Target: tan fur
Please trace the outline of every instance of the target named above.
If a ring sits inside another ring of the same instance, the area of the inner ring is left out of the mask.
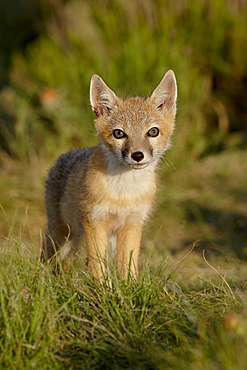
[[[72,251],[77,250],[83,238],[87,240],[90,267],[94,276],[99,279],[105,272],[105,263],[108,253],[109,239],[113,236],[116,240],[116,253],[117,267],[120,274],[126,278],[129,272],[128,266],[133,276],[137,276],[138,270],[138,259],[143,225],[151,211],[156,191],[156,178],[155,169],[164,152],[169,146],[169,141],[174,128],[174,123],[176,111],[176,80],[172,71],[169,70],[151,96],[147,98],[129,98],[124,100],[117,97],[98,75],[94,75],[91,80],[90,95],[92,108],[96,115],[95,126],[101,142],[97,147],[76,150],[61,156],[49,173],[46,183],[46,205],[48,220],[48,225],[41,257],[42,261],[51,260],[56,263],[60,248],[67,243]]]

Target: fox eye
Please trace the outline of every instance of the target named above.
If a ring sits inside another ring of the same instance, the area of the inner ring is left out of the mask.
[[[156,127],[154,127],[150,129],[149,130],[147,134],[147,135],[151,137],[157,137],[159,134],[159,129]]]
[[[113,132],[113,136],[117,139],[120,139],[126,137],[126,135],[123,131],[119,129],[115,129]]]

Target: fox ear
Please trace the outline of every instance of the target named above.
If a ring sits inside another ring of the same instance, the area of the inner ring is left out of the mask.
[[[160,111],[164,108],[174,114],[175,116],[176,112],[177,88],[176,80],[174,72],[170,69],[164,76],[160,83],[153,92],[151,96],[151,98],[154,102],[156,106]]]
[[[90,100],[91,106],[93,111],[96,115],[98,117],[103,114],[104,110],[109,111],[114,107],[117,97],[115,94],[105,83],[98,75],[93,75],[91,79],[90,88]]]

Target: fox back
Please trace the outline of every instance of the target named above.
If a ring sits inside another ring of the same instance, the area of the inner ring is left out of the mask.
[[[99,76],[93,74],[90,87],[90,100],[92,108],[96,116],[95,125],[100,141],[99,146],[75,150],[61,156],[50,171],[46,183],[46,204],[48,224],[41,257],[43,261],[50,260],[56,264],[58,259],[63,255],[59,251],[63,245],[67,245],[70,253],[76,252],[84,237],[87,241],[89,262],[93,275],[97,278],[101,278],[105,272],[105,262],[108,257],[108,247],[111,241],[114,246],[118,271],[125,278],[129,272],[136,276],[138,272],[138,258],[143,225],[151,211],[156,191],[156,178],[155,169],[164,152],[168,149],[175,122],[177,89],[175,77],[173,71],[168,71],[158,86],[149,97],[145,98],[138,97],[125,99],[118,98]]]

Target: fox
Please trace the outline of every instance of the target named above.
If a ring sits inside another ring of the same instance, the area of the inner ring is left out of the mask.
[[[149,97],[132,97],[124,99],[117,96],[106,84],[101,77],[95,74],[91,77],[90,88],[90,104],[95,116],[95,127],[100,142],[97,146],[73,150],[60,156],[48,174],[45,185],[45,203],[48,222],[42,247],[40,258],[42,262],[51,261],[54,265],[58,264],[59,258],[64,261],[77,253],[81,244],[86,240],[87,250],[87,264],[93,276],[97,279],[103,279],[110,250],[115,254],[116,269],[120,276],[126,279],[130,274],[136,279],[138,275],[138,264],[143,227],[149,217],[154,205],[157,188],[157,177],[156,168],[163,155],[169,147],[175,124],[177,93],[177,85],[174,72],[169,70]],[[61,249],[66,246],[67,254],[62,256]]]

